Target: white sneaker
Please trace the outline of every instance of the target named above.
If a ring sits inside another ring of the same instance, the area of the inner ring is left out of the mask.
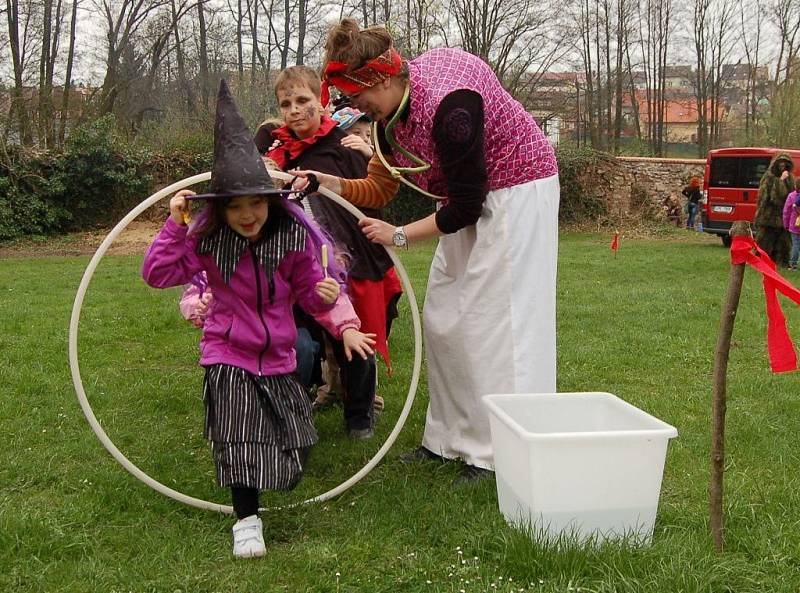
[[[233,555],[237,558],[244,558],[261,557],[265,555],[266,549],[263,534],[263,525],[261,519],[256,515],[252,515],[238,521],[232,528],[233,534]]]

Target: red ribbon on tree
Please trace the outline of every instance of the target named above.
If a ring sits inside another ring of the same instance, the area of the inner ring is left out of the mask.
[[[755,242],[751,237],[733,236],[731,250],[731,261],[734,265],[746,263],[762,274],[768,320],[768,332],[767,336],[769,356],[772,370],[775,373],[797,370],[797,356],[786,326],[786,320],[777,296],[778,291],[796,303],[800,305],[800,291],[777,272],[775,263],[771,259]]]

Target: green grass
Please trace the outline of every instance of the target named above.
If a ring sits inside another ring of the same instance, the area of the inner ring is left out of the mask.
[[[0,450],[0,591],[205,592],[305,591],[354,592],[426,591],[741,592],[794,592],[800,590],[800,383],[796,374],[771,375],[766,354],[763,294],[755,273],[747,272],[730,361],[725,514],[727,552],[715,555],[706,526],[712,358],[729,269],[726,252],[714,239],[694,235],[688,240],[624,240],[617,258],[610,255],[607,236],[567,234],[561,237],[558,293],[559,391],[610,391],[677,427],[681,435],[670,443],[653,545],[639,549],[615,542],[598,548],[544,545],[507,526],[498,511],[493,481],[453,489],[457,468],[432,464],[402,465],[396,456],[420,441],[427,395],[423,379],[414,410],[396,446],[368,477],[339,498],[326,503],[264,514],[269,554],[259,561],[233,561],[230,552],[230,518],[179,504],[147,488],[120,467],[94,437],[74,395],[67,362],[67,331],[73,298],[88,258],[7,259],[0,262],[0,428],[4,445]],[[81,371],[87,394],[102,425],[122,452],[154,478],[189,495],[228,504],[227,493],[214,485],[211,457],[202,435],[201,370],[196,363],[197,332],[179,319],[176,290],[150,290],[139,278],[140,257],[106,257],[99,268],[85,300],[80,335]],[[399,414],[408,385],[413,347],[407,308],[391,337],[396,376],[380,380],[387,407],[375,442],[351,443],[344,437],[338,408],[320,415],[321,442],[313,451],[308,475],[294,493],[265,496],[265,503],[280,506],[323,492],[353,474],[375,453]],[[421,303],[433,246],[424,245],[402,253]],[[800,309],[790,303],[784,306],[794,337],[800,336]]]

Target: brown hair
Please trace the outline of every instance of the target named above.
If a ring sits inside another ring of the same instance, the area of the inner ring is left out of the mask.
[[[208,200],[208,204],[198,217],[197,224],[189,230],[189,234],[194,237],[200,239],[213,234],[219,229],[227,224],[226,219],[225,210],[234,198],[229,197],[225,198],[215,198]],[[269,218],[277,217],[285,214],[285,209],[280,198],[276,196],[263,196],[264,200],[268,202],[269,210]]]
[[[274,86],[274,90],[276,97],[279,90],[285,90],[286,87],[294,83],[301,83],[307,85],[314,95],[318,98],[320,97],[320,88],[321,80],[316,71],[306,66],[299,65],[287,68],[281,71],[277,77]]]
[[[329,62],[336,61],[348,64],[351,70],[361,67],[367,62],[383,53],[394,45],[390,32],[386,28],[377,26],[361,30],[356,20],[347,18],[331,28],[326,41],[323,71]]]
[[[795,189],[796,191],[800,191],[800,177],[799,177],[795,179]]]

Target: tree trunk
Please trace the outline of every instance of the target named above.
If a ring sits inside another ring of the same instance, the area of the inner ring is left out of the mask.
[[[59,145],[63,146],[65,139],[67,122],[69,118],[69,114],[70,96],[72,88],[71,80],[74,58],[75,49],[76,31],[77,12],[79,0],[73,0],[70,23],[70,31],[65,78],[61,107],[61,114],[59,134]]]
[[[298,29],[297,42],[296,65],[304,65],[304,48],[307,25],[307,0],[298,0]]]
[[[724,447],[725,439],[725,428],[727,368],[732,335],[743,282],[745,264],[732,265],[729,282],[721,317],[720,328],[715,352],[712,395],[712,425],[711,472],[709,490],[709,500],[710,526],[716,551],[721,553],[724,547],[723,516],[723,496],[725,453]],[[730,232],[731,236],[749,236],[749,223],[737,220]]]
[[[207,35],[204,6],[203,2],[197,2],[198,20],[199,46],[199,57],[198,55],[201,96],[201,100],[204,113],[208,112],[209,105],[210,87],[210,80],[208,62]]]
[[[11,50],[14,80],[14,87],[12,93],[12,119],[16,119],[20,141],[24,145],[30,145],[32,141],[32,135],[28,113],[23,94],[23,59],[19,37],[19,8],[17,0],[7,0],[7,13],[9,36],[9,45]]]
[[[195,116],[197,112],[194,92],[190,84],[186,75],[184,52],[179,30],[179,26],[180,16],[176,8],[175,0],[171,0],[172,22],[173,33],[175,41],[175,50],[179,84],[183,90],[185,97],[187,113],[190,116]]]

